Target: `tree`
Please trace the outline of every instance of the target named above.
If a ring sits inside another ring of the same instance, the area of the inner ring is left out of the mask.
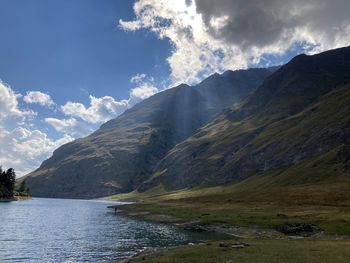
[[[26,180],[25,180],[21,181],[21,182],[17,190],[19,195],[22,196],[29,196],[29,189],[26,185]]]
[[[25,180],[23,180],[20,184],[19,188],[18,189],[19,192],[22,193],[26,191],[26,189]]]
[[[6,172],[7,182],[7,187],[9,191],[13,193],[13,192],[15,188],[15,184],[16,176],[15,172],[13,168],[9,168]]]
[[[13,197],[14,194],[15,184],[16,175],[14,170],[13,168],[9,168],[6,172],[2,170],[1,166],[0,168],[0,191],[1,196],[6,197]]]
[[[3,186],[5,183],[5,174],[4,176],[2,168],[0,165],[0,186]]]

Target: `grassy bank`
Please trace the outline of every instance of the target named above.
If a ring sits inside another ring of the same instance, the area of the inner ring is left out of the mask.
[[[259,182],[248,180],[242,183],[230,186],[195,189],[190,189],[166,193],[159,188],[145,193],[139,193],[135,192],[127,194],[112,196],[111,200],[144,200],[121,208],[129,215],[151,220],[179,222],[188,221],[195,221],[203,224],[220,223],[231,225],[248,226],[257,225],[263,228],[274,228],[279,225],[287,223],[308,223],[315,224],[327,234],[350,235],[350,180],[343,180],[328,182],[327,181],[317,184],[276,187],[263,185],[265,181],[259,177]],[[272,178],[265,178],[266,182]]]
[[[166,249],[152,254],[144,254],[130,260],[130,263],[146,262],[163,263],[179,263],[188,262],[195,263],[232,262],[249,263],[253,262],[262,263],[278,263],[282,262],[289,263],[295,262],[302,263],[318,263],[349,262],[350,256],[350,241],[305,240],[245,240],[250,246],[243,248],[233,248],[229,245],[237,243],[237,240],[226,241],[227,247],[220,246],[219,242],[214,242],[209,244],[204,244]]]
[[[282,179],[276,174],[270,174],[246,180],[235,185],[206,188],[188,189],[171,192],[166,192],[159,187],[144,193],[135,192],[109,197],[110,200],[133,200],[138,202],[120,207],[123,212],[129,216],[146,220],[182,224],[190,223],[203,226],[225,225],[220,231],[227,232],[245,239],[251,246],[241,249],[222,248],[216,243],[212,246],[197,245],[166,249],[161,252],[148,255],[145,262],[230,262],[231,258],[235,262],[347,262],[350,256],[350,180],[345,177],[334,178],[317,183],[290,184],[285,186],[275,183]],[[310,224],[315,225],[321,230],[316,236],[308,237],[299,236],[297,241],[275,230],[280,226],[287,224]],[[143,259],[137,258],[130,262],[138,262]]]

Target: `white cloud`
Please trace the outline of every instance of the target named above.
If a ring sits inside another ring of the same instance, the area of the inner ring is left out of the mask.
[[[137,103],[159,92],[159,90],[154,84],[154,78],[143,73],[138,73],[130,79],[130,82],[136,85],[136,87],[132,89],[131,89],[128,101],[129,107],[131,107]]]
[[[126,109],[130,108],[139,102],[153,95],[159,91],[153,84],[153,78],[149,77],[145,74],[137,74],[130,79],[130,82],[136,84],[135,88],[131,89],[128,99],[117,101],[112,97],[106,96],[99,98],[89,95],[90,103],[89,107],[85,107],[82,103],[74,102],[67,102],[65,105],[61,106],[61,110],[66,116],[77,117],[87,122],[95,124],[105,122],[122,114]]]
[[[68,116],[80,117],[83,120],[91,123],[95,123],[104,122],[121,114],[128,106],[128,101],[126,100],[117,101],[112,97],[106,96],[99,98],[90,95],[90,106],[86,108],[83,104],[75,102],[67,102],[65,105],[61,106],[61,109],[64,114]]]
[[[23,117],[27,115],[31,115],[35,113],[28,111],[23,111],[18,108],[18,102],[17,97],[18,99],[21,95],[20,94],[16,94],[9,86],[0,81],[0,118],[3,119],[9,117]]]
[[[87,135],[93,131],[92,127],[90,127],[84,123],[83,122],[79,122],[77,119],[73,118],[65,119],[49,118],[45,118],[45,122],[52,126],[55,130],[76,138],[79,137],[85,136]]]
[[[265,54],[281,55],[296,44],[301,44],[306,51],[313,53],[332,48],[348,45],[350,41],[350,18],[349,14],[350,2],[346,0],[326,0],[322,1],[312,0],[292,0],[288,1],[270,0],[263,1],[257,0],[248,1],[236,0],[218,0],[214,2],[210,0],[183,1],[179,0],[138,0],[133,7],[136,17],[134,21],[119,21],[119,26],[126,31],[134,31],[140,29],[147,29],[154,33],[161,39],[169,39],[174,49],[167,60],[171,70],[171,86],[183,82],[192,84],[215,72],[222,72],[227,69],[235,69],[244,68],[259,63]]]
[[[15,168],[17,175],[22,176],[38,167],[42,161],[49,157],[55,149],[61,145],[70,141],[74,138],[65,134],[63,137],[55,140],[49,139],[46,133],[34,128],[30,128],[34,125],[32,122],[37,113],[30,110],[24,110],[19,107],[18,99],[21,95],[12,90],[10,87],[2,82],[0,82],[0,164],[5,168]]]
[[[73,138],[68,135],[64,135],[61,139],[53,140],[49,139],[46,134],[38,130],[30,130],[22,127],[18,127],[10,131],[8,131],[0,127],[0,163],[6,168],[12,167],[16,169],[17,175],[21,176],[26,174],[39,166],[43,160],[47,159],[57,147],[73,140]]]
[[[130,91],[130,97],[128,101],[129,107],[130,107],[143,100],[155,94],[159,91],[156,87],[149,83],[141,83],[138,87],[134,88]]]
[[[130,31],[134,31],[141,28],[142,27],[140,23],[137,21],[126,21],[120,20],[119,23],[125,30]]]
[[[30,91],[23,97],[23,101],[30,104],[40,104],[38,105],[49,107],[54,105],[54,103],[50,96],[50,95],[47,94],[39,91]]]
[[[142,74],[139,73],[137,74],[130,79],[130,82],[133,83],[139,83],[143,81],[146,77],[146,74],[142,73]]]

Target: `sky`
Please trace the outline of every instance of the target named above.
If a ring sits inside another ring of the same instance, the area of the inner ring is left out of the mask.
[[[0,0],[0,164],[5,168],[13,167],[22,176],[40,166],[41,162],[51,156],[53,151],[61,145],[91,133],[108,120],[116,117],[137,103],[162,90],[184,83],[194,85],[213,73],[252,67],[265,67],[287,63],[294,56],[301,53],[313,54],[329,49],[350,45],[350,0],[264,0],[215,0],[136,0]]]

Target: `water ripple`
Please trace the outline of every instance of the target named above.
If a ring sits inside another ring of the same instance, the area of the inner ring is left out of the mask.
[[[170,226],[133,220],[118,214],[116,215],[106,207],[111,203],[96,201],[51,199],[35,198],[34,200],[6,203],[0,203],[0,262],[82,262],[108,262],[119,259],[124,259],[145,248],[183,244],[204,239],[204,235],[193,235]]]

